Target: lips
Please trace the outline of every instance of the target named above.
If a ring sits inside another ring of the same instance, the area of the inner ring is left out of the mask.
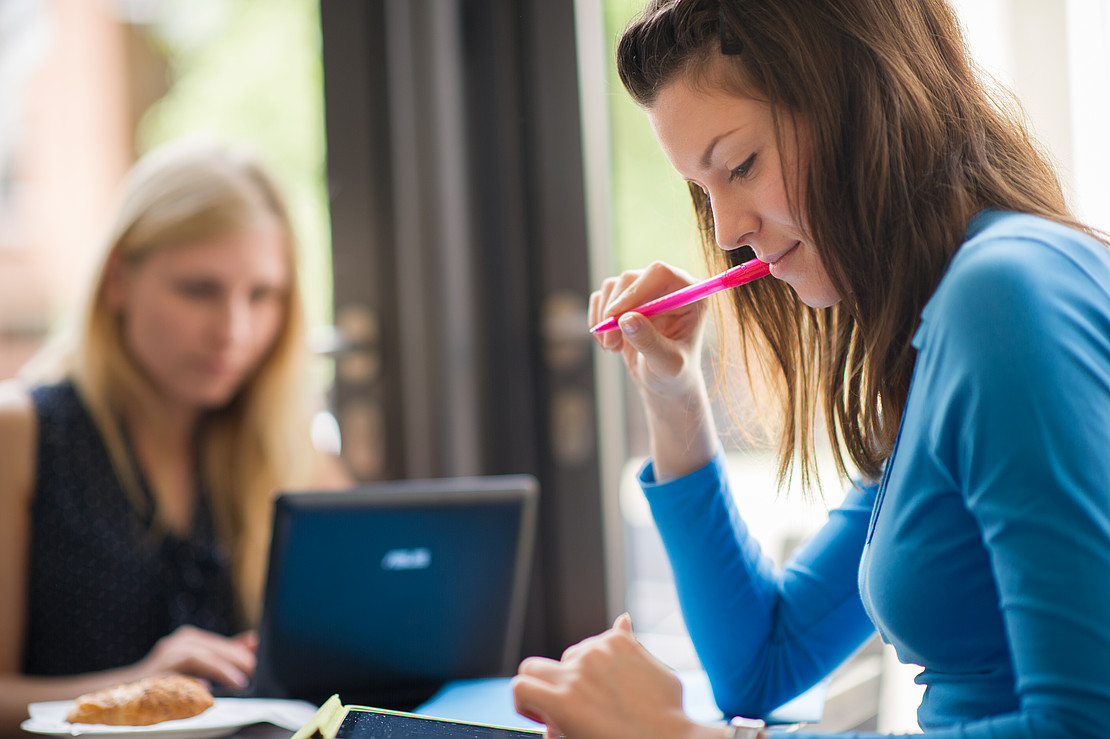
[[[800,245],[801,241],[796,241],[787,249],[777,254],[765,258],[760,256],[761,260],[773,266],[789,254]]]
[[[770,273],[774,277],[779,278],[778,272],[784,268],[780,263],[795,251],[802,242],[796,240],[789,248],[776,254],[765,257],[758,257],[768,264]]]
[[[235,376],[238,372],[236,364],[226,361],[204,361],[197,364],[197,368],[202,375],[213,377],[221,377]]]

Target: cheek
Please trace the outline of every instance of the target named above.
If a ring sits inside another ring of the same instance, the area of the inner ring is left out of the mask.
[[[265,355],[273,348],[284,325],[285,310],[282,305],[264,306],[259,309],[254,318],[254,324],[257,328],[254,332],[254,351],[257,360]]]
[[[143,310],[130,312],[124,320],[124,333],[130,349],[134,355],[156,360],[175,353],[176,348],[185,344],[189,332],[183,316],[172,311],[163,310],[158,306],[148,306]]]
[[[750,207],[758,211],[763,220],[778,226],[793,230],[794,220],[790,204],[791,200],[786,189],[781,170],[767,172],[765,177],[759,178],[756,184],[745,192],[740,198]]]
[[[807,294],[803,296],[805,303],[811,307],[818,308],[828,307],[839,302],[840,296],[834,287],[825,269],[816,255],[811,252],[808,255],[806,274]]]

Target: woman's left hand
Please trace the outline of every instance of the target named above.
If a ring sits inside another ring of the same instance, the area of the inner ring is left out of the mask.
[[[721,736],[720,732],[693,722],[685,715],[682,705],[682,686],[676,675],[647,651],[634,637],[629,616],[621,615],[611,629],[568,648],[559,661],[536,657],[524,659],[513,682],[515,708],[523,715],[545,724],[547,737],[567,737],[571,739],[605,739],[665,737],[672,739],[700,736]]]

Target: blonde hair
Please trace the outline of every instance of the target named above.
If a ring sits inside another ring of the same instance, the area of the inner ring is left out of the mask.
[[[156,391],[124,346],[120,320],[106,300],[106,275],[113,260],[135,263],[160,250],[237,233],[270,218],[283,230],[290,277],[284,308],[285,319],[267,355],[225,406],[205,413],[197,433],[202,482],[219,536],[232,555],[239,610],[249,623],[256,618],[267,550],[273,491],[309,484],[315,455],[310,439],[305,364],[307,359],[302,301],[297,278],[295,238],[285,202],[271,174],[247,151],[201,140],[183,140],[162,146],[140,159],[124,180],[121,201],[83,305],[70,327],[24,368],[21,377],[36,383],[71,378],[103,438],[116,473],[136,510],[147,512],[148,504],[140,485],[140,476],[126,442],[120,414],[122,408],[157,417]],[[155,533],[161,533],[158,511],[154,510]]]

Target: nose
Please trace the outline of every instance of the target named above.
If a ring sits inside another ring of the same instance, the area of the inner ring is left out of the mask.
[[[222,307],[217,323],[217,333],[221,344],[225,346],[238,344],[247,340],[252,330],[252,312],[249,298],[231,295],[222,302]]]
[[[714,225],[714,236],[719,247],[727,251],[751,244],[751,238],[758,231],[760,223],[758,216],[747,204],[734,198],[721,197],[710,200]]]

